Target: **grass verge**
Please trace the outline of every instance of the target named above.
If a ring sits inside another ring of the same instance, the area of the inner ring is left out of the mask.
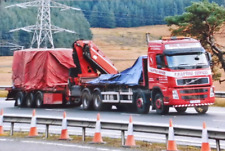
[[[214,106],[223,107],[225,107],[225,98],[216,98],[215,101]]]
[[[138,147],[131,148],[132,151],[159,151],[166,150],[166,144],[158,143],[152,143],[144,141],[136,141],[136,144]],[[94,145],[97,147],[107,147],[119,149],[129,150],[130,149],[126,149],[121,146],[121,139],[111,138],[107,137],[103,137],[104,142],[107,142],[104,144],[91,144]],[[76,136],[72,135],[74,136],[69,136],[73,139],[65,142],[79,144],[85,144],[89,145],[89,141],[90,143],[92,141],[92,137],[86,137],[86,141],[84,142],[82,142],[82,137],[80,136]],[[19,138],[25,138],[28,136],[28,132],[15,132],[13,136],[11,136],[10,137],[9,132],[5,132],[5,135],[0,137]],[[201,149],[198,147],[178,145],[178,150],[183,151],[198,151]],[[60,135],[50,134],[48,138],[45,140],[54,141],[61,141],[63,140],[59,140]],[[43,140],[44,136],[44,134],[41,134],[37,137],[33,139],[42,140]],[[212,151],[215,151],[215,149],[212,149]]]
[[[2,90],[2,92],[0,89],[0,97],[7,97],[8,91],[6,91]]]

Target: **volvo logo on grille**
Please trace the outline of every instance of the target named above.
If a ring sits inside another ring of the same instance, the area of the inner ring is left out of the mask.
[[[204,84],[208,84],[209,83],[209,79],[207,76],[206,78],[201,77],[199,78],[182,79],[177,79],[177,85],[191,85]]]

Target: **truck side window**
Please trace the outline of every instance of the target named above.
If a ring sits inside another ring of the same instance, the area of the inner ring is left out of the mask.
[[[165,68],[166,67],[164,59],[164,56],[162,55],[157,55],[156,58],[157,67],[158,69]]]

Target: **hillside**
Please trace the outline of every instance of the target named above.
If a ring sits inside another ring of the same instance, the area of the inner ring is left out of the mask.
[[[93,33],[93,40],[99,48],[101,50],[112,60],[117,68],[121,71],[131,66],[134,62],[139,56],[147,54],[147,48],[145,34],[147,33],[151,33],[152,39],[157,39],[163,36],[169,36],[170,32],[168,27],[164,25],[157,25],[155,26],[148,26],[133,28],[117,28],[113,29],[93,28],[91,29]],[[11,85],[11,71],[12,57],[0,57],[0,85]],[[217,82],[214,83],[217,91],[225,91],[225,87],[223,87],[223,82],[221,85]],[[222,44],[224,36],[220,34],[217,36],[217,40]],[[225,76],[224,77],[225,80]]]

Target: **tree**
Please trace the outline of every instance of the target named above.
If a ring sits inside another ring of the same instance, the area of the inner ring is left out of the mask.
[[[165,19],[168,25],[169,26],[176,25],[177,28],[172,29],[172,34],[175,35],[181,35],[194,37],[198,39],[199,39],[202,44],[206,49],[210,49],[211,53],[218,58],[214,60],[215,64],[217,59],[221,64],[224,71],[225,71],[225,61],[223,57],[224,53],[220,48],[218,44],[216,44],[215,39],[215,33],[219,31],[223,24],[224,26],[225,18],[225,8],[213,2],[211,3],[207,0],[203,0],[200,2],[195,2],[190,6],[185,9],[186,12],[181,15],[179,15],[167,17]]]

